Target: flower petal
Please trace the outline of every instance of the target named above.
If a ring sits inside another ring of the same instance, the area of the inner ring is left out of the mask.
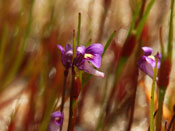
[[[66,44],[65,46],[65,50],[66,52],[70,50],[72,50],[72,48],[70,44]]]
[[[85,46],[78,46],[76,50],[77,50],[77,54],[80,55],[78,54],[83,54],[84,55],[86,49]]]
[[[154,68],[156,64],[155,57],[153,56],[153,58],[145,56],[145,60]],[[154,58],[154,59],[153,58]]]
[[[80,67],[86,72],[92,74],[99,77],[104,78],[104,73],[99,71],[92,67],[92,65],[89,65],[91,64],[87,62],[89,61],[85,61],[83,65],[83,67]]]
[[[104,49],[105,48],[101,45],[103,44],[97,43],[90,45],[86,50],[85,52],[91,54],[97,54],[101,55],[103,53]]]
[[[64,118],[64,114],[63,114],[59,111],[55,111],[57,112],[52,113],[52,116],[51,114],[53,121],[54,119],[55,124],[59,126],[61,126],[63,122]],[[59,118],[59,121],[55,120],[58,118]]]
[[[150,59],[152,58],[148,58],[145,56],[143,56],[139,59],[138,64],[139,68],[148,75],[152,78],[153,78],[153,70],[155,66],[155,60],[154,62]]]
[[[148,56],[152,54],[152,48],[148,47],[142,47],[143,52],[144,50],[144,55]]]
[[[57,46],[61,52],[61,54],[64,54],[65,52],[64,48],[60,45],[57,45]]]
[[[61,57],[63,58],[63,63],[65,63],[65,65],[70,66],[72,65],[72,60],[73,52],[74,51],[70,50],[66,52],[64,56],[65,57]]]
[[[53,112],[51,116],[54,117],[58,117],[62,116],[62,113],[59,111],[55,111],[57,112]]]
[[[50,122],[49,127],[49,131],[60,131],[60,126],[56,125],[54,122]]]
[[[101,55],[97,54],[94,54],[92,60],[90,57],[89,59],[87,58],[86,60],[92,63],[96,68],[100,68],[101,64]]]

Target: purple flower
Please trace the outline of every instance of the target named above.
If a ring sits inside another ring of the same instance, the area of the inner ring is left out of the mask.
[[[142,47],[143,52],[144,50],[144,55],[139,59],[138,64],[139,68],[149,76],[152,78],[153,78],[154,70],[156,63],[156,57],[158,57],[157,69],[158,67],[159,69],[160,65],[161,54],[157,53],[155,56],[151,55],[152,53],[152,48],[148,47]]]
[[[68,68],[72,66],[72,59],[73,53],[72,48],[70,44],[66,44],[65,49],[60,45],[58,45],[56,46],[60,49],[61,53],[61,57],[62,63],[65,67],[66,68]]]
[[[104,73],[97,70],[93,67],[100,68],[101,64],[101,56],[104,50],[103,46],[101,44],[97,43],[96,43],[94,44],[93,44],[87,48],[84,47],[86,46],[78,46],[76,50],[76,58],[75,58],[72,63],[73,52],[72,47],[68,44],[66,44],[65,50],[61,45],[57,45],[58,49],[59,48],[61,52],[62,57],[61,55],[62,64],[67,68],[71,67],[73,63],[81,70],[85,70],[84,71],[89,73],[95,75],[95,76],[104,77]],[[94,67],[91,65],[92,63],[94,66]]]
[[[50,131],[59,131],[61,126],[63,123],[64,118],[64,114],[59,111],[55,111],[57,112],[53,112],[51,116],[51,121],[49,125],[49,127]]]
[[[101,56],[104,50],[103,46],[101,44],[97,43],[91,45],[87,48],[84,47],[86,46],[81,46],[77,47],[77,51],[76,56],[74,63],[80,70],[83,70],[88,73],[95,75],[95,76],[104,77],[104,73],[99,71],[94,68],[94,67],[99,68],[100,68],[101,64]]]

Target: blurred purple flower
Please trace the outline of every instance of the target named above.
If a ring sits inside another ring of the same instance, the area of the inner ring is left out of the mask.
[[[53,112],[51,116],[51,120],[49,126],[49,131],[59,131],[61,126],[63,123],[64,118],[64,114],[59,111],[55,111],[57,112]]]
[[[61,53],[61,56],[62,64],[66,67],[64,68],[68,68],[72,66],[72,60],[73,52],[72,48],[70,44],[66,44],[65,49],[60,45],[58,45],[56,46],[60,49]]]
[[[104,48],[100,43],[96,43],[91,45],[87,48],[84,47],[86,46],[81,46],[77,47],[77,52],[76,57],[74,62],[75,64],[79,69],[91,74],[95,75],[96,76],[102,77],[102,78],[104,77],[104,73],[97,70],[89,63],[92,63],[96,68],[100,68],[101,64],[101,56],[104,50]]]
[[[157,53],[155,56],[151,55],[152,53],[152,48],[148,47],[142,47],[143,52],[144,50],[144,55],[139,59],[138,64],[139,68],[149,76],[152,78],[153,78],[154,69],[156,64],[156,56],[158,59],[157,68],[160,68],[160,64],[161,54]]]

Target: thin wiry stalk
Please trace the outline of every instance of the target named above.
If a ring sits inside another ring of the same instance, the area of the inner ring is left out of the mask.
[[[156,58],[156,65],[154,69],[154,73],[152,87],[151,94],[151,98],[150,113],[150,131],[154,131],[154,99],[155,89],[156,83],[157,73],[158,69],[157,68],[158,58]]]

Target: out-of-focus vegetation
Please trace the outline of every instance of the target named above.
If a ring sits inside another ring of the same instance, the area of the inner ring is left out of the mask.
[[[94,43],[101,43],[104,47],[104,52],[102,55],[102,65],[99,70],[105,73],[105,78],[98,78],[77,69],[75,69],[79,84],[76,79],[74,86],[81,86],[80,93],[75,102],[76,111],[72,112],[74,117],[73,122],[72,129],[83,131],[100,130],[123,131],[121,130],[144,131],[149,129],[175,131],[175,71],[174,69],[175,65],[173,33],[173,10],[174,0],[74,0],[0,0],[0,111],[0,130],[17,131],[43,131],[48,130],[52,112],[60,111],[61,107],[62,93],[65,90],[64,109],[64,121],[62,130],[67,130],[70,107],[69,109],[70,95],[74,76],[69,69],[65,82],[65,69],[61,62],[61,54],[57,47],[58,43],[64,47],[66,43],[88,46]],[[139,58],[143,55],[142,46],[148,46],[153,48],[154,55],[157,51],[162,54],[162,66],[158,71],[158,76],[159,81],[153,80],[139,70],[137,62]],[[152,81],[155,88],[151,93]],[[151,108],[154,114],[150,114],[150,106],[155,108]],[[152,97],[154,93],[154,101],[150,104]],[[73,41],[73,30],[76,32]],[[79,13],[81,13],[81,23],[80,17]],[[150,126],[153,121],[154,124]]]

